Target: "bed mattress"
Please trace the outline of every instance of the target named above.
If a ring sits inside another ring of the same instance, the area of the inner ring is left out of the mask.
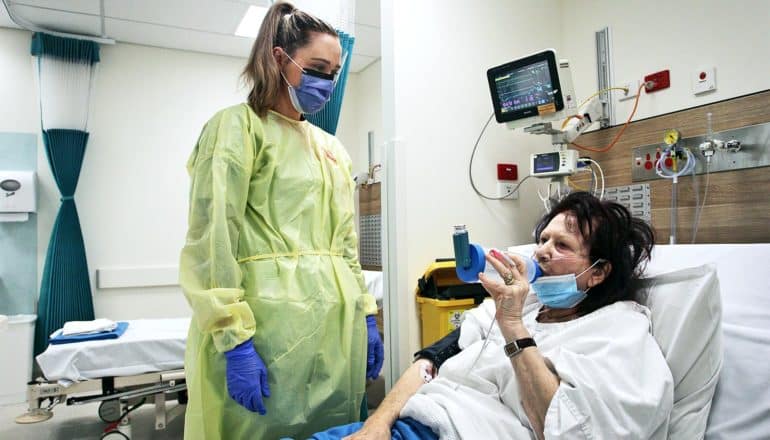
[[[154,319],[128,320],[129,325],[125,333],[119,339],[102,340],[56,345],[51,345],[42,353],[36,359],[46,379],[52,381],[80,381],[112,376],[125,376],[183,368],[185,347],[190,318],[175,318],[173,319]]]

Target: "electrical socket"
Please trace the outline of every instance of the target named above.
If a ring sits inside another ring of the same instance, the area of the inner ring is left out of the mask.
[[[631,81],[626,81],[618,85],[618,87],[628,88],[628,92],[625,94],[619,91],[619,101],[624,101],[634,99],[637,95],[641,83],[642,82],[638,79]]]
[[[497,185],[498,193],[497,197],[501,197],[505,196],[504,200],[517,200],[519,195],[519,191],[517,190],[511,194],[511,192],[517,185],[517,183],[513,181],[498,181]]]

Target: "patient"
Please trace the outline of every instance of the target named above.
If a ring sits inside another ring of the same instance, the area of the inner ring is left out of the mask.
[[[673,379],[662,353],[651,332],[649,310],[635,301],[640,278],[655,242],[652,229],[619,204],[603,201],[585,192],[571,193],[544,216],[534,231],[537,244],[535,255],[545,274],[530,285],[520,273],[524,263],[513,254],[509,259],[487,255],[487,261],[495,267],[505,282],[479,276],[492,299],[467,312],[460,328],[432,346],[417,353],[417,360],[401,377],[374,414],[364,422],[337,427],[315,435],[314,439],[463,438],[600,438],[666,439],[673,400]]]

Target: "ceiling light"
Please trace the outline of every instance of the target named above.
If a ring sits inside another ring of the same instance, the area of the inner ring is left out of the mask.
[[[235,32],[235,36],[254,38],[257,36],[260,25],[268,9],[267,7],[261,7],[251,5],[248,9],[237,28]]]

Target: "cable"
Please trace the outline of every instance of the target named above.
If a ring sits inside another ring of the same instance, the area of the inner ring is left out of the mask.
[[[583,146],[574,142],[570,143],[575,147],[584,150],[588,151],[597,152],[605,152],[611,149],[616,143],[625,131],[636,112],[641,94],[641,90],[648,84],[645,82],[640,85],[637,91],[637,95],[635,100],[633,109],[627,120],[623,126],[616,135],[608,146],[601,148]]]
[[[540,188],[537,189],[537,193],[539,198],[543,204],[546,212],[550,211],[550,205],[549,201],[550,197],[550,185],[549,183],[548,190],[548,194],[545,196],[543,196],[540,190]]]
[[[710,176],[710,162],[707,161],[706,168],[706,180],[703,198],[700,205],[700,208],[697,210],[695,219],[693,229],[692,243],[695,243],[696,238],[699,226],[701,214],[705,205],[708,192]]]
[[[594,161],[593,159],[587,158],[581,158],[577,160],[580,162],[587,162],[593,165],[595,165],[599,172],[601,184],[601,192],[599,196],[598,196],[600,200],[602,200],[604,195],[605,187],[605,180],[602,168],[601,167],[598,162]]]
[[[680,170],[671,172],[666,170],[662,165],[666,158],[671,158],[676,161],[676,157],[671,155],[674,153],[678,153],[674,147],[667,147],[662,153],[660,158],[656,161],[655,168],[656,174],[662,178],[671,179],[676,183],[678,182],[678,177],[690,173],[694,168],[696,164],[696,158],[689,148],[678,149],[684,152],[688,162]],[[674,162],[674,166],[676,166],[676,162]]]
[[[128,414],[132,412],[141,406],[145,403],[147,398],[145,396],[140,402],[131,407],[126,409],[116,421],[108,425],[103,432],[105,433],[116,430],[122,421]]]
[[[588,102],[594,97],[611,90],[623,90],[626,94],[630,90],[626,87],[610,87],[599,91],[587,98],[578,106],[578,109],[585,105]]]
[[[479,134],[474,146],[469,163],[469,177],[471,185],[476,194],[485,199],[490,200],[502,200],[516,192],[523,182],[527,180],[531,176],[529,175],[524,177],[511,191],[506,194],[502,196],[496,197],[490,197],[481,193],[476,186],[473,179],[472,170],[473,159],[477,150],[478,145],[481,139],[489,124],[494,116],[494,111],[490,116]]]
[[[621,90],[628,94],[629,89],[625,87],[610,87],[601,90],[588,97],[577,107],[578,113],[581,108],[593,98],[603,93],[614,90]],[[563,122],[561,128],[563,129],[566,125],[569,120],[573,118],[583,119],[583,115],[575,114],[566,118]]]
[[[585,188],[579,185],[574,182],[568,177],[567,178],[567,183],[572,187],[580,191],[584,191],[587,192],[591,191],[590,186],[591,188],[592,184],[589,185],[589,188]]]

